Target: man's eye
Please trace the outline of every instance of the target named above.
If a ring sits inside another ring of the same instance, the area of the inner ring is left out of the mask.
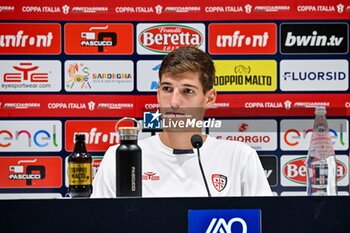
[[[163,85],[162,90],[168,92],[172,90],[172,88],[168,86],[164,86]]]
[[[185,90],[184,88],[184,92],[187,94],[194,94],[195,93],[193,89],[186,88]]]

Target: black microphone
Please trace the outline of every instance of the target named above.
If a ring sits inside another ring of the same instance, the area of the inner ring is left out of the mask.
[[[211,196],[206,179],[205,178],[205,177],[202,165],[201,163],[200,154],[199,148],[202,147],[203,143],[203,140],[201,136],[197,134],[194,134],[191,138],[191,143],[193,147],[197,149],[198,160],[201,172],[205,185],[208,195],[208,197],[212,197]]]

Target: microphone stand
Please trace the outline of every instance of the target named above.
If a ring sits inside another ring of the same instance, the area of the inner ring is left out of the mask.
[[[208,197],[211,197],[211,194],[205,177],[204,172],[202,165],[200,156],[200,152],[199,148],[202,146],[203,142],[202,137],[200,135],[196,134],[192,136],[191,139],[192,146],[197,149],[198,161],[201,172],[205,185],[208,195]]]

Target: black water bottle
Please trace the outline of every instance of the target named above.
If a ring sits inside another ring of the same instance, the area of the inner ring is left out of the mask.
[[[92,190],[92,157],[87,151],[85,143],[85,135],[81,134],[77,134],[75,137],[75,144],[74,149],[72,153],[68,159],[68,168],[69,186],[68,190],[70,195],[72,198],[79,197],[90,197]]]
[[[142,197],[142,161],[141,154],[142,156],[141,148],[137,145],[138,127],[121,127],[118,129],[120,137],[120,144],[116,151],[116,197]]]

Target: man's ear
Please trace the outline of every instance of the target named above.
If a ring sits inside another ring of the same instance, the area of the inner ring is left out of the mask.
[[[205,108],[207,109],[211,107],[216,101],[217,93],[215,89],[213,88],[207,92],[206,95],[206,99]]]
[[[160,96],[159,98],[160,92],[160,82],[158,82],[157,95],[157,101],[159,104],[159,100]]]

